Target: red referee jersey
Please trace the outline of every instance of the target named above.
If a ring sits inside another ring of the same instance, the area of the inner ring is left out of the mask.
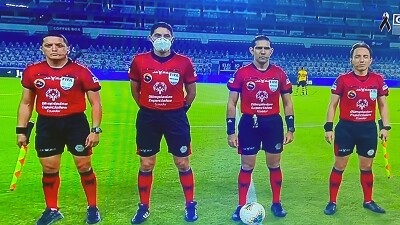
[[[376,110],[376,101],[379,96],[388,95],[388,87],[385,83],[382,75],[373,72],[369,72],[365,80],[358,79],[354,72],[349,72],[339,76],[332,86],[331,91],[332,94],[340,95],[340,114],[339,118],[344,120],[358,122],[367,122],[375,120]]]
[[[193,83],[198,79],[191,61],[188,57],[173,52],[167,57],[159,57],[154,54],[154,52],[146,52],[148,53],[139,54],[135,56],[132,62],[129,73],[129,78],[134,81],[138,82],[140,85],[140,89],[139,106],[147,108],[161,110],[170,110],[182,108],[185,100],[184,95],[183,85]]]
[[[57,69],[50,67],[46,61],[31,65],[24,70],[22,80],[22,86],[36,92],[36,110],[39,115],[50,116],[65,116],[84,112],[86,108],[85,93],[88,91],[97,91],[101,89],[98,79],[85,67],[69,60],[67,64],[64,67]]]
[[[230,91],[236,91],[241,93],[241,112],[247,114],[254,114],[264,116],[279,114],[280,110],[279,101],[280,94],[291,93],[292,91],[292,85],[283,69],[275,65],[269,65],[266,71],[261,71],[257,69],[253,63],[251,63],[237,70],[233,77],[229,80],[227,86]]]

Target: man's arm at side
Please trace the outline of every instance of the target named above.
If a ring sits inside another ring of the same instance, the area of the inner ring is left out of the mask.
[[[197,91],[196,87],[196,83],[194,82],[195,83],[185,84],[186,97],[185,95],[185,101],[187,105],[191,105],[193,102],[196,96]]]
[[[91,105],[92,111],[92,115],[91,113],[92,119],[92,127],[100,127],[101,122],[102,118],[102,108],[99,91],[94,92],[92,91],[88,91],[87,94],[88,99]]]
[[[139,105],[140,89],[140,83],[136,81],[132,80],[130,80],[131,89],[131,93],[133,98],[137,104],[138,105]]]
[[[36,97],[36,93],[30,89],[24,88],[23,87],[23,91],[20,103],[18,110],[17,124],[17,128],[26,128],[29,120],[31,117],[33,109],[35,97]],[[20,131],[16,130],[18,134],[17,135],[17,143],[18,147],[25,146],[29,143],[27,143],[27,138],[25,133],[20,133]]]
[[[282,99],[282,100],[284,111],[285,116],[292,115],[294,115],[293,103],[291,97],[292,96],[288,93],[286,93],[281,95]]]
[[[236,108],[239,97],[239,92],[231,91],[230,90],[229,95],[227,106],[226,118],[235,118],[236,116]]]
[[[29,89],[25,88],[23,88],[22,98],[21,99],[18,111],[17,126],[18,127],[26,127],[30,118],[31,118],[32,113],[34,105],[34,101],[36,96],[36,93],[33,91]]]

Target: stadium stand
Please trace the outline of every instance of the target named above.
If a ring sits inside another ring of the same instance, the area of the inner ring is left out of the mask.
[[[0,24],[14,24],[65,27],[78,27],[78,36],[70,35],[68,38],[73,45],[72,55],[78,52],[84,52],[78,61],[94,69],[109,71],[127,71],[133,55],[150,50],[151,46],[145,36],[152,23],[163,20],[172,24],[175,31],[181,33],[174,44],[175,51],[191,56],[198,74],[213,76],[220,75],[220,61],[236,61],[242,63],[249,62],[252,58],[248,50],[248,41],[230,41],[231,35],[253,36],[257,34],[264,34],[277,37],[290,37],[326,39],[325,43],[330,43],[334,40],[366,40],[374,49],[374,62],[372,68],[384,74],[386,78],[400,78],[400,70],[398,66],[400,59],[399,49],[390,48],[391,43],[400,43],[399,37],[387,32],[382,34],[379,29],[380,15],[384,10],[391,14],[400,11],[400,4],[393,0],[220,0],[192,0],[178,1],[148,0],[150,1],[133,0],[7,0],[0,3]],[[271,61],[280,65],[294,78],[300,65],[306,67],[311,77],[325,77],[334,76],[350,69],[348,54],[349,45],[331,44],[288,43],[283,41],[272,43],[275,50]],[[0,67],[14,67],[23,68],[28,64],[43,59],[39,47],[41,32],[27,29],[22,32],[16,28],[7,27],[13,31],[1,30],[0,59]],[[109,29],[137,33],[144,31],[142,35],[122,35],[118,32],[111,31],[106,33],[93,34],[91,29]],[[218,38],[205,39],[192,35],[201,33],[218,34]]]

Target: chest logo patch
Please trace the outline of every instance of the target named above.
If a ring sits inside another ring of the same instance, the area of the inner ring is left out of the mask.
[[[362,110],[364,110],[369,105],[367,100],[365,99],[361,99],[357,101],[356,106]]]
[[[258,91],[256,95],[256,98],[262,102],[264,102],[267,98],[268,100],[268,93],[265,91]]]
[[[51,88],[47,90],[45,96],[46,94],[46,97],[50,99],[54,102],[55,101],[59,98],[60,98],[61,95],[59,91],[57,90],[59,89],[53,88],[55,89]]]
[[[67,91],[68,90],[72,88],[74,84],[74,81],[75,79],[71,77],[61,77],[60,81],[60,85],[62,89]]]
[[[279,84],[278,80],[269,80],[269,89],[273,92],[275,92],[278,88]]]
[[[152,80],[152,75],[148,73],[144,74],[144,82],[146,83],[150,83]]]
[[[356,92],[354,90],[350,90],[349,92],[348,90],[347,96],[349,99],[353,99],[356,98]]]
[[[157,91],[159,95],[160,93],[160,95],[167,90],[167,85],[163,82],[156,82],[153,87],[153,89],[156,93]]]
[[[45,85],[45,81],[42,79],[36,79],[34,82],[35,87],[39,89],[43,88]]]
[[[180,76],[180,74],[178,73],[173,72],[169,72],[168,76],[169,82],[173,85],[174,85],[178,84]]]
[[[371,100],[375,101],[377,98],[377,89],[371,89],[369,93],[369,95],[371,99]]]
[[[248,90],[254,90],[256,86],[255,83],[256,82],[250,81],[246,83],[246,86]]]

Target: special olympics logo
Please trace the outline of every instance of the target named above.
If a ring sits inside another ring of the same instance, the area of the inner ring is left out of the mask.
[[[47,90],[46,93],[46,97],[52,100],[53,101],[54,101],[59,98],[60,98],[60,91],[59,93],[58,89],[53,89],[51,88]]]
[[[166,91],[167,89],[167,85],[163,82],[156,82],[153,87],[153,90],[157,92],[159,93],[157,94],[161,94],[161,93]]]
[[[368,101],[365,99],[361,99],[357,101],[356,106],[362,110],[367,107],[368,107]]]
[[[262,102],[264,102],[268,97],[268,93],[265,91],[258,91],[256,95],[256,98]]]

